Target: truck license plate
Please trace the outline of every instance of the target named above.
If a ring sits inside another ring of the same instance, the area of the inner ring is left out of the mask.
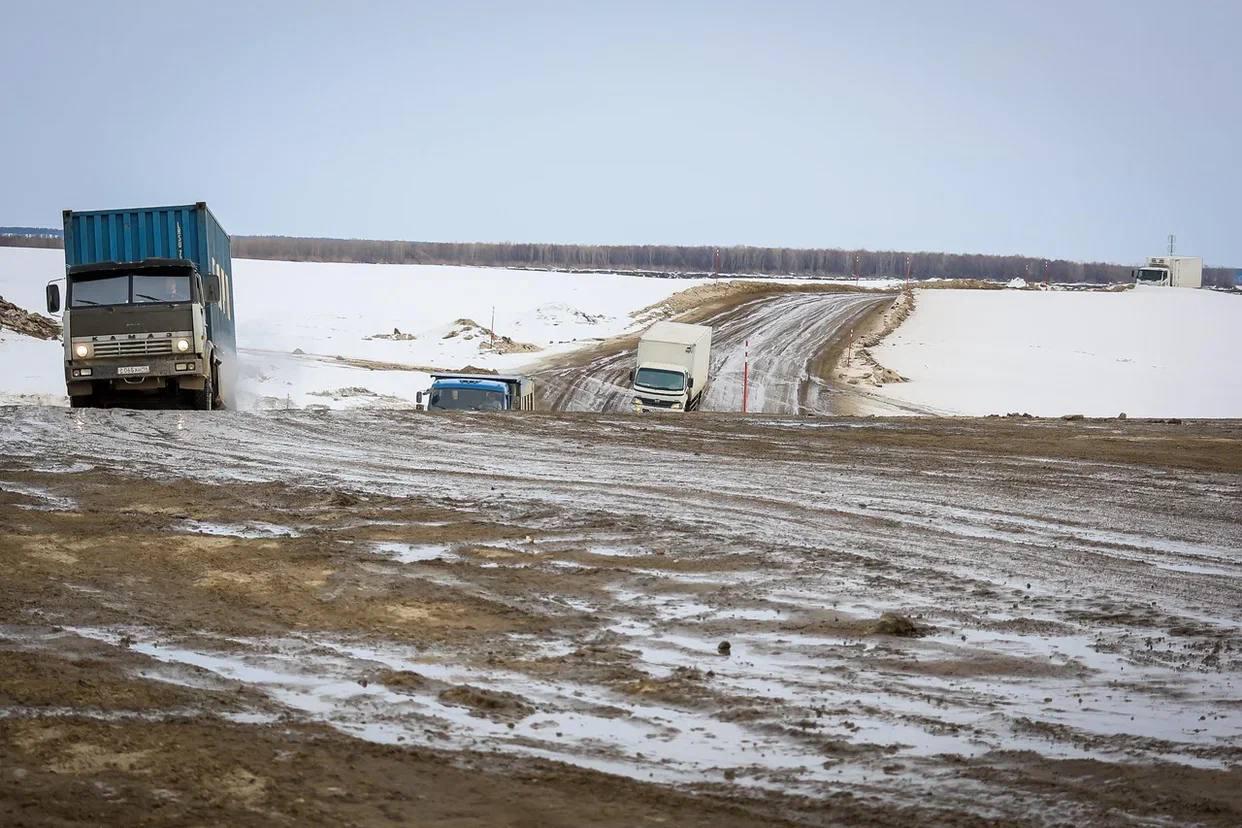
[[[150,370],[150,366],[144,366],[122,366],[117,368],[117,375],[135,375],[148,374]]]

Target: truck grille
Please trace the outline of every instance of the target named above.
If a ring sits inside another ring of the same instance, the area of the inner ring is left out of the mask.
[[[128,356],[135,355],[164,355],[173,353],[173,340],[169,338],[153,339],[116,340],[98,341],[93,344],[94,356],[99,357]]]

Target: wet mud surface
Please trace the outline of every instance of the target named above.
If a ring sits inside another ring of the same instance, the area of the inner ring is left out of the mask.
[[[674,420],[616,415],[444,416],[389,412],[241,414],[0,408],[0,820],[3,824],[417,822],[467,825],[1240,824],[1242,815],[1242,424],[1234,422],[891,420],[691,415]]]

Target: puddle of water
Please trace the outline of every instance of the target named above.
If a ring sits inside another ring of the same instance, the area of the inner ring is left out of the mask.
[[[69,474],[80,473],[93,470],[96,466],[79,461],[67,463],[52,462],[32,465],[31,470],[46,473]]]
[[[634,557],[645,556],[649,554],[648,550],[641,547],[615,546],[611,545],[597,546],[590,547],[586,551],[590,554],[608,557]]]
[[[302,536],[300,532],[290,527],[259,521],[243,524],[234,524],[190,519],[182,522],[180,526],[181,531],[199,534],[234,537],[248,539],[281,538],[279,537],[293,538]]]
[[[370,545],[373,552],[387,556],[401,563],[413,563],[453,557],[447,544],[412,544],[396,542],[375,542]]]
[[[780,610],[755,608],[753,609],[731,609],[714,611],[713,616],[721,620],[773,621],[781,620],[786,617]]]
[[[409,651],[315,641],[312,646],[284,641],[279,652],[254,652],[277,642],[248,642],[253,652],[245,655],[203,651],[142,641],[130,644],[130,649],[163,662],[198,667],[221,677],[255,686],[283,705],[321,719],[338,729],[371,740],[392,743],[476,746],[482,741],[491,749],[561,760],[641,779],[688,782],[702,779],[702,771],[756,765],[768,771],[797,774],[800,781],[827,781],[831,775],[814,749],[730,722],[718,721],[708,714],[651,703],[640,703],[590,686],[538,681],[521,674],[502,671],[475,672],[456,664],[408,658]],[[362,662],[378,663],[396,670],[409,670],[439,682],[461,683],[518,694],[540,711],[508,727],[508,723],[475,716],[466,708],[440,703],[433,694],[396,694],[375,681],[364,686],[356,677],[366,674]],[[71,631],[91,639],[119,643],[118,633],[80,627]]]
[[[41,502],[34,504],[18,504],[17,508],[33,511],[69,511],[77,508],[77,503],[73,499],[59,496],[42,487],[9,481],[0,481],[0,490],[6,491],[31,498]]]

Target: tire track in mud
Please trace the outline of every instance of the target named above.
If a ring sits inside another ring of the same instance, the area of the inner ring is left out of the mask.
[[[739,306],[718,313],[700,322],[713,327],[711,380],[701,407],[701,411],[741,411],[743,365],[750,354],[748,410],[757,413],[786,414],[809,413],[820,414],[835,413],[834,397],[843,392],[834,386],[830,377],[832,366],[826,358],[850,333],[851,327],[879,304],[892,300],[891,294],[801,292],[752,299]],[[614,352],[599,354],[585,364],[546,368],[535,373],[544,399],[552,410],[579,411],[625,411],[632,394],[627,382],[634,355],[632,340],[621,340]]]
[[[1118,566],[1102,574],[1099,591],[1142,591],[1153,566],[1169,578],[1167,588],[1193,602],[1200,578],[1193,572],[1175,573],[1160,564],[1209,568],[1209,561],[1227,561],[1230,539],[1205,529],[1204,515],[1184,520],[1169,514],[1168,505],[1181,502],[1189,513],[1198,495],[1160,490],[1163,508],[1145,512],[1130,495],[1081,497],[1083,490],[1100,483],[1073,463],[994,460],[971,467],[957,464],[953,475],[920,475],[886,457],[843,466],[802,456],[715,456],[710,462],[695,458],[707,435],[680,423],[626,417],[564,422],[541,416],[537,433],[526,418],[429,417],[424,415],[299,413],[258,416],[221,413],[187,428],[185,415],[129,412],[35,412],[42,417],[69,417],[83,426],[75,459],[123,470],[137,468],[154,477],[205,476],[219,481],[276,479],[315,485],[478,500],[481,478],[493,487],[481,499],[505,514],[537,504],[621,513],[636,511],[668,521],[711,516],[702,532],[723,542],[775,549],[813,547],[828,542],[900,569],[927,569],[924,576],[953,581],[969,574],[1000,579],[1010,567],[1069,575],[1076,564],[1107,557]],[[1008,556],[984,564],[962,553],[961,544],[1004,547]],[[651,430],[684,435],[687,445],[674,451],[645,444]],[[16,430],[20,440],[49,449],[55,440],[45,429]],[[1077,575],[1080,588],[1091,584],[1095,568]],[[1041,496],[1030,502],[1018,493],[1036,485]],[[1104,507],[1127,518],[1112,522],[1099,514]],[[1145,477],[1136,471],[1115,473],[1121,481]],[[1127,482],[1127,491],[1146,489],[1146,484]],[[834,525],[831,538],[821,534],[826,521]],[[660,471],[676,467],[675,479]]]

